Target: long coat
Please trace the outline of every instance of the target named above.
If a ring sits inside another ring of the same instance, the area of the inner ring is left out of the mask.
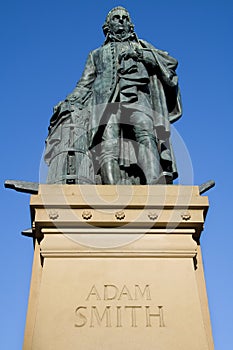
[[[110,42],[90,52],[81,78],[72,93],[68,95],[65,101],[54,108],[54,114],[50,122],[51,133],[66,115],[68,116],[72,105],[79,106],[79,109],[86,108],[90,109],[89,134],[89,146],[91,146],[101,123],[105,123],[102,118],[106,117],[106,108],[109,103],[115,102],[114,97],[119,84],[119,77],[118,72],[119,68],[117,46],[117,42]],[[166,52],[157,49],[147,42],[142,40],[131,43],[135,49],[140,49],[142,53],[140,60],[148,72],[151,107],[151,112],[154,124],[154,128],[158,142],[160,151],[161,163],[164,168],[168,164],[172,168],[173,178],[177,177],[176,165],[172,149],[169,138],[170,134],[170,124],[180,118],[182,112],[180,96],[178,84],[178,79],[175,71],[177,66],[177,61]],[[50,142],[49,136],[47,142]]]

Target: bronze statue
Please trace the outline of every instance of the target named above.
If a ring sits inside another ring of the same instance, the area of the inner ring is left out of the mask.
[[[170,124],[176,121],[181,115],[181,106],[177,75],[176,74],[177,61],[166,52],[157,49],[147,42],[138,38],[134,30],[128,11],[122,7],[116,7],[109,12],[103,27],[105,41],[103,45],[89,54],[83,74],[72,93],[55,107],[50,123],[45,156],[45,160],[49,167],[47,183],[65,183],[139,184],[171,183],[177,176],[176,165],[170,139]]]

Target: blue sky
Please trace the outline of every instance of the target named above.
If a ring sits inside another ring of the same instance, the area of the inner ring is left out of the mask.
[[[216,350],[232,350],[233,313],[232,282],[233,261],[232,256],[233,235],[231,222],[232,214],[232,136],[233,116],[231,103],[232,99],[232,69],[231,64],[233,53],[232,35],[233,3],[229,0],[206,0],[184,1],[180,0],[154,1],[149,0],[139,1],[133,0],[109,1],[47,0],[36,1],[20,0],[2,3],[0,17],[1,49],[1,63],[0,67],[1,85],[1,120],[2,130],[0,142],[2,164],[1,169],[1,265],[1,306],[0,349],[18,350],[22,348],[33,253],[32,239],[21,236],[20,232],[30,226],[29,196],[5,189],[2,185],[6,179],[19,179],[27,181],[40,181],[40,163],[43,152],[47,129],[53,106],[71,92],[82,72],[89,51],[102,45],[104,38],[101,28],[108,11],[114,6],[123,5],[129,10],[139,37],[148,41],[158,48],[166,50],[179,61],[178,71],[184,109],[183,116],[174,126],[181,136],[191,158],[194,178],[192,183],[185,180],[185,184],[198,185],[212,178],[216,181],[216,187],[208,192],[210,206],[201,240],[213,333]],[[181,173],[186,166],[181,162]]]

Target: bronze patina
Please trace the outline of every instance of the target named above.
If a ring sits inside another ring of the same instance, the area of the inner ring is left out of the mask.
[[[177,61],[166,52],[156,48],[149,43],[138,38],[134,30],[134,26],[126,9],[122,7],[116,7],[109,12],[103,26],[105,40],[102,46],[90,52],[83,74],[72,93],[67,96],[65,100],[54,107],[54,113],[50,121],[49,134],[46,143],[45,160],[49,167],[47,183],[56,183],[79,184],[89,183],[108,184],[145,184],[172,183],[177,176],[176,164],[170,139],[170,124],[179,119],[182,113],[177,74],[176,75]]]

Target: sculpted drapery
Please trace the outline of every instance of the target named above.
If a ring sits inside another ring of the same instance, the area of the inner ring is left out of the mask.
[[[104,45],[89,54],[83,74],[72,93],[54,108],[54,113],[50,122],[49,133],[46,143],[45,159],[49,167],[47,183],[92,183],[123,184],[127,183],[140,184],[170,183],[178,176],[170,138],[170,125],[181,117],[181,106],[177,74],[176,76],[177,61],[166,52],[157,49],[148,42],[138,39],[134,31],[128,12],[124,8],[114,8],[108,15],[104,27],[106,38]]]

